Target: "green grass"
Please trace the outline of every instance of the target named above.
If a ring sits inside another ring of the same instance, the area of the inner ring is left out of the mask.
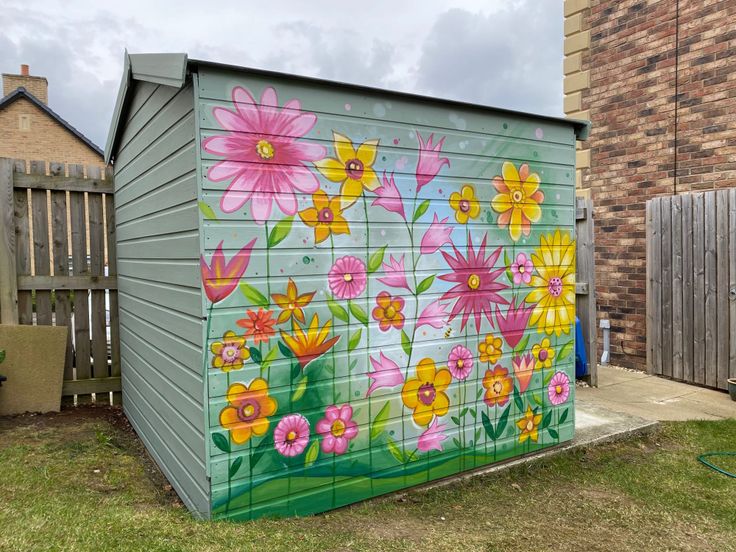
[[[241,523],[194,521],[172,493],[119,415],[107,409],[70,410],[60,415],[0,419],[0,550],[147,550],[190,550],[194,551],[233,550],[477,550],[715,550],[722,552],[736,550],[736,481],[714,473],[697,463],[694,456],[706,450],[736,449],[736,421],[667,423],[655,434],[622,442],[573,452],[437,489],[388,497],[314,517]],[[723,460],[724,467],[736,470],[736,460]]]

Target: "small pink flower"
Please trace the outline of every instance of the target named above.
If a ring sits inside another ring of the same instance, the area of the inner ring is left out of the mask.
[[[393,172],[388,180],[384,170],[383,177],[383,185],[373,191],[379,197],[372,202],[373,206],[380,206],[390,212],[394,212],[400,215],[406,222],[406,217],[403,202],[399,191],[395,183]]]
[[[419,132],[417,131],[417,138],[419,142],[419,156],[416,169],[417,193],[427,184],[433,180],[439,172],[443,165],[450,166],[450,162],[448,158],[440,156],[441,151],[445,138],[441,138],[437,143],[433,144],[434,135],[431,133],[426,143],[424,141]]]
[[[417,445],[418,450],[425,452],[432,450],[443,451],[442,442],[448,438],[443,432],[447,426],[444,424],[439,424],[437,416],[435,416],[432,422],[426,430],[419,437]]]
[[[404,376],[396,363],[381,352],[379,354],[379,361],[370,356],[370,361],[373,367],[374,371],[367,373],[368,377],[373,380],[366,394],[366,397],[370,396],[374,391],[382,387],[394,387],[404,383]]]
[[[516,303],[516,297],[514,297],[511,303],[507,308],[505,317],[501,314],[500,309],[496,305],[495,314],[496,321],[501,332],[508,345],[513,349],[518,345],[522,338],[530,317],[533,311],[533,307],[524,308],[525,303],[522,301],[517,308]]]
[[[353,256],[345,256],[336,260],[328,274],[328,282],[330,289],[335,296],[341,299],[352,299],[357,297],[365,290],[367,282],[366,267],[363,261]]]
[[[551,403],[556,406],[560,405],[567,401],[570,393],[570,381],[568,376],[564,372],[558,371],[553,376],[548,387],[548,396]]]
[[[454,377],[459,380],[465,380],[471,373],[473,366],[473,355],[469,349],[462,345],[456,345],[450,352],[448,359],[448,368],[452,375]]]
[[[447,310],[450,304],[444,304],[439,301],[441,300],[436,300],[425,307],[420,314],[417,324],[417,328],[418,328],[424,325],[428,325],[436,329],[442,328],[446,323],[447,318],[450,314]]]
[[[383,262],[382,267],[386,275],[386,276],[378,279],[378,281],[391,287],[400,288],[404,288],[411,292],[406,276],[404,265],[404,254],[399,259],[395,259],[392,255],[389,259],[389,264]]]
[[[334,453],[337,455],[343,454],[348,450],[349,441],[355,438],[358,433],[358,426],[352,419],[353,411],[350,405],[346,404],[339,407],[335,405],[328,406],[325,412],[325,417],[316,424],[316,432],[322,436],[321,448],[324,453]]]
[[[449,217],[439,220],[435,212],[432,223],[423,236],[421,241],[420,252],[422,255],[434,253],[444,245],[452,242],[451,237],[453,226],[446,224]]]
[[[281,419],[274,431],[274,444],[275,448],[281,455],[289,457],[297,456],[303,452],[309,441],[310,432],[309,423],[305,417],[300,414],[291,414]]]
[[[516,258],[516,259],[511,265],[510,269],[513,275],[513,280],[514,284],[519,285],[522,281],[526,284],[530,283],[534,266],[530,258],[529,258],[523,253],[519,253]]]
[[[523,355],[517,355],[512,361],[512,367],[519,385],[519,393],[522,394],[527,390],[531,381],[535,364],[533,355],[530,353]]]

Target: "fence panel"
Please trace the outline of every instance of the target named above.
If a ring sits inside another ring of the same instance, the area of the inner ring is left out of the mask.
[[[117,320],[117,286],[115,256],[112,184],[111,172],[103,176],[99,168],[51,163],[48,167],[41,161],[23,162],[0,158],[0,198],[6,199],[0,206],[0,315],[1,323],[35,325],[57,325],[70,327],[65,361],[63,395],[76,398],[78,402],[110,402],[111,392],[114,404],[120,399],[120,365]]]
[[[580,321],[588,355],[589,367],[588,383],[593,386],[597,386],[597,363],[598,359],[597,342],[597,323],[595,293],[594,236],[593,205],[590,199],[578,197],[576,207],[576,274],[577,278],[576,291],[576,314]]]
[[[648,366],[651,373],[691,383],[727,390],[727,378],[736,376],[736,191],[730,190],[657,198],[647,201],[647,336]]]

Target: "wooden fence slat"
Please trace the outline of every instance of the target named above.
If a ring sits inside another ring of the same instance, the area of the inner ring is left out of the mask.
[[[597,319],[595,293],[594,238],[593,204],[591,200],[578,197],[576,203],[576,212],[583,217],[576,216],[576,278],[586,288],[584,293],[579,293],[576,286],[576,314],[579,318],[582,329],[589,362],[589,370],[588,383],[594,387],[598,385],[597,370],[598,355],[597,346]]]
[[[716,296],[717,322],[716,340],[717,360],[715,367],[715,386],[721,389],[727,389],[727,382],[729,370],[729,265],[728,255],[729,251],[728,220],[728,190],[722,190],[711,193],[716,199],[716,266],[717,292]]]
[[[693,283],[694,279],[693,256],[693,227],[692,194],[683,194],[682,199],[682,274],[683,278],[682,285],[682,311],[683,329],[682,333],[683,351],[683,369],[682,378],[686,381],[693,381],[693,298],[694,290]]]
[[[672,378],[672,357],[671,353],[673,348],[672,331],[672,215],[671,197],[664,197],[660,199],[661,211],[661,264],[662,268],[661,299],[661,348],[662,352],[661,357],[662,375]]]
[[[730,330],[729,363],[729,378],[736,378],[736,189],[730,189],[729,192],[729,291],[729,302],[730,306],[729,311]]]
[[[718,321],[717,316],[717,266],[716,255],[717,249],[715,228],[717,220],[715,194],[705,193],[705,200],[705,381],[705,385],[713,387],[717,386],[717,350],[716,346]]]
[[[49,230],[48,195],[46,191],[34,189],[31,193],[32,232],[33,240],[33,270],[36,275],[45,276],[50,275],[51,259],[51,250],[49,236]],[[51,292],[47,290],[35,290],[36,325],[51,325],[53,320]],[[46,163],[42,161],[31,161],[31,173],[46,176]]]
[[[110,374],[114,377],[121,375],[119,331],[118,298],[117,286],[109,291],[110,315],[109,325],[110,333]],[[105,194],[104,199],[105,212],[106,218],[105,222],[106,230],[106,246],[108,262],[108,275],[117,279],[115,210],[114,203],[114,199],[112,194]],[[122,404],[122,394],[118,391],[113,393],[112,400],[114,404]]]
[[[693,364],[694,370],[693,383],[705,384],[706,341],[705,302],[706,289],[705,280],[705,194],[694,194],[693,199],[693,258],[694,276],[693,285],[694,289],[693,300],[693,334]]]
[[[682,215],[682,196],[673,196],[671,199],[672,235],[671,241],[672,247],[671,251],[672,279],[672,377],[681,380],[683,376],[683,277],[682,272],[683,268]]]
[[[18,276],[18,290],[70,290],[83,288],[93,290],[117,289],[117,279],[113,277],[86,275],[88,276]],[[67,257],[67,266],[70,263]]]
[[[68,177],[58,176],[52,180],[44,175],[38,174],[19,175],[14,184],[15,188],[68,191],[96,193],[113,193],[112,183],[98,178]]]
[[[31,274],[31,256],[29,203],[27,190],[14,190],[15,249],[16,257],[16,271],[19,276]],[[18,318],[20,324],[33,325],[33,304],[31,291],[18,291]],[[25,162],[16,160],[14,168],[14,177],[19,174],[24,174],[26,170]]]
[[[661,200],[656,198],[647,202],[649,210],[648,217],[650,231],[648,241],[648,260],[649,270],[648,283],[650,291],[647,297],[647,316],[649,332],[648,339],[648,347],[651,357],[650,372],[658,375],[662,373],[662,357],[661,350],[662,344],[661,335],[662,323],[658,316],[661,311],[661,287],[662,280],[661,257]]]
[[[0,205],[2,205],[0,213],[0,323],[7,324],[18,324],[18,300],[16,259],[15,246],[16,248],[15,229],[12,205],[13,205],[13,165],[11,159],[0,159]]]

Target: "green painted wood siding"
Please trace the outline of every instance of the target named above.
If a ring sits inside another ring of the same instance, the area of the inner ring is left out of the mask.
[[[134,82],[131,102],[115,156],[115,186],[123,398],[125,412],[152,455],[187,506],[200,517],[209,517],[209,485],[207,481],[203,421],[202,335],[199,260],[195,126],[192,85],[180,89],[144,82]]]
[[[206,319],[207,404],[205,408],[212,516],[239,519],[318,512],[571,440],[574,430],[574,185],[575,137],[573,124],[329,84],[204,65],[198,68],[197,103],[201,172],[201,241],[206,262],[224,261],[204,282],[211,295],[202,297]]]

